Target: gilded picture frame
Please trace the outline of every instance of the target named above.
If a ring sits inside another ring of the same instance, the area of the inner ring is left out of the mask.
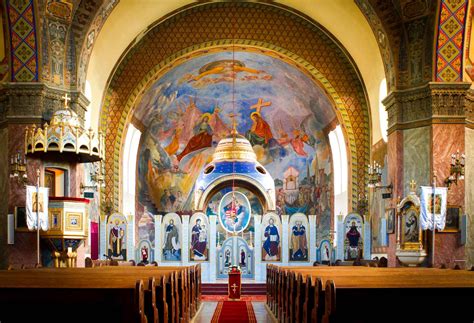
[[[400,216],[401,226],[401,245],[402,249],[409,250],[418,250],[422,244],[422,232],[420,224],[420,208],[412,204],[409,204],[409,206],[403,209]]]

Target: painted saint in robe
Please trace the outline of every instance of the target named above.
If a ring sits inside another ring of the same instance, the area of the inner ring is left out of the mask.
[[[279,234],[278,229],[274,224],[274,219],[270,217],[269,221],[269,225],[265,229],[264,233],[265,241],[263,244],[263,248],[266,253],[264,257],[265,260],[273,260],[278,261],[279,255],[278,253],[279,249],[280,238]]]
[[[228,248],[225,252],[225,261],[224,265],[225,267],[229,267],[231,265],[231,261],[230,259],[231,253],[229,249]]]
[[[190,153],[198,150],[212,146],[212,137],[213,133],[211,128],[209,124],[210,114],[205,112],[201,117],[200,122],[194,127],[193,131],[194,135],[188,142],[185,148],[177,157],[178,161],[179,161],[184,157]]]
[[[115,225],[111,228],[109,236],[109,256],[116,257],[121,257],[126,258],[123,254],[123,240],[125,233],[123,229],[119,225],[119,219],[115,220]]]
[[[240,255],[240,265],[241,267],[245,267],[246,266],[245,257],[246,259],[246,254],[244,250],[242,248]]]
[[[207,231],[204,225],[201,225],[201,219],[197,219],[195,224],[192,229],[191,243],[191,247],[193,254],[193,260],[206,260],[206,256],[207,240]]]
[[[177,227],[174,224],[174,220],[170,219],[169,223],[166,227],[164,240],[165,242],[163,248],[164,260],[180,260],[181,258],[179,235]]]
[[[291,260],[297,261],[308,260],[307,248],[306,229],[302,222],[303,221],[296,221],[292,229],[291,246],[292,250],[291,255]]]
[[[359,241],[361,236],[360,233],[357,228],[355,221],[352,221],[352,222],[351,226],[349,230],[346,234],[346,238],[348,239],[349,243],[348,253],[347,258],[349,260],[358,258],[359,254]]]
[[[246,133],[246,137],[252,145],[252,146],[257,145],[268,146],[269,140],[273,138],[273,135],[269,125],[261,116],[260,112],[253,112],[250,116],[253,122],[251,129]]]

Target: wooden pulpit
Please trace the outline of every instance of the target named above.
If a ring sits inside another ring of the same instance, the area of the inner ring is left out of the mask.
[[[240,299],[241,295],[241,273],[240,269],[236,266],[232,266],[229,272],[228,271],[229,276],[228,283],[228,297],[231,301],[232,299],[236,300]]]

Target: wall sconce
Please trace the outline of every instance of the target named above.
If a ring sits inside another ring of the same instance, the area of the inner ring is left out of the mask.
[[[10,178],[12,179],[16,178],[19,184],[21,184],[26,185],[27,181],[26,164],[26,160],[25,156],[22,160],[19,150],[15,155],[11,156],[10,163]]]
[[[445,183],[449,189],[450,185],[453,183],[457,185],[457,181],[460,180],[464,180],[465,168],[465,155],[464,153],[460,153],[458,149],[457,152],[452,154],[451,156],[450,171],[450,176],[445,179]]]
[[[382,168],[378,163],[374,161],[372,165],[368,164],[368,173],[369,177],[368,182],[368,187],[371,188],[375,187],[381,182],[382,174]]]

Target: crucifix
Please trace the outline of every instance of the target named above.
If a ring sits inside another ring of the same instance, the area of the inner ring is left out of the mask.
[[[410,192],[411,192],[415,193],[416,191],[416,181],[415,181],[412,179],[409,184],[410,186]]]
[[[259,98],[257,103],[251,106],[250,105],[250,109],[256,109],[256,112],[260,114],[261,110],[263,107],[267,107],[271,105],[273,103],[270,101],[264,102],[262,98]]]
[[[71,98],[69,97],[67,93],[61,98],[64,100],[64,106],[66,109],[69,108],[68,102],[71,101]]]
[[[234,283],[235,284],[231,285],[233,291],[235,294],[238,286]]]

